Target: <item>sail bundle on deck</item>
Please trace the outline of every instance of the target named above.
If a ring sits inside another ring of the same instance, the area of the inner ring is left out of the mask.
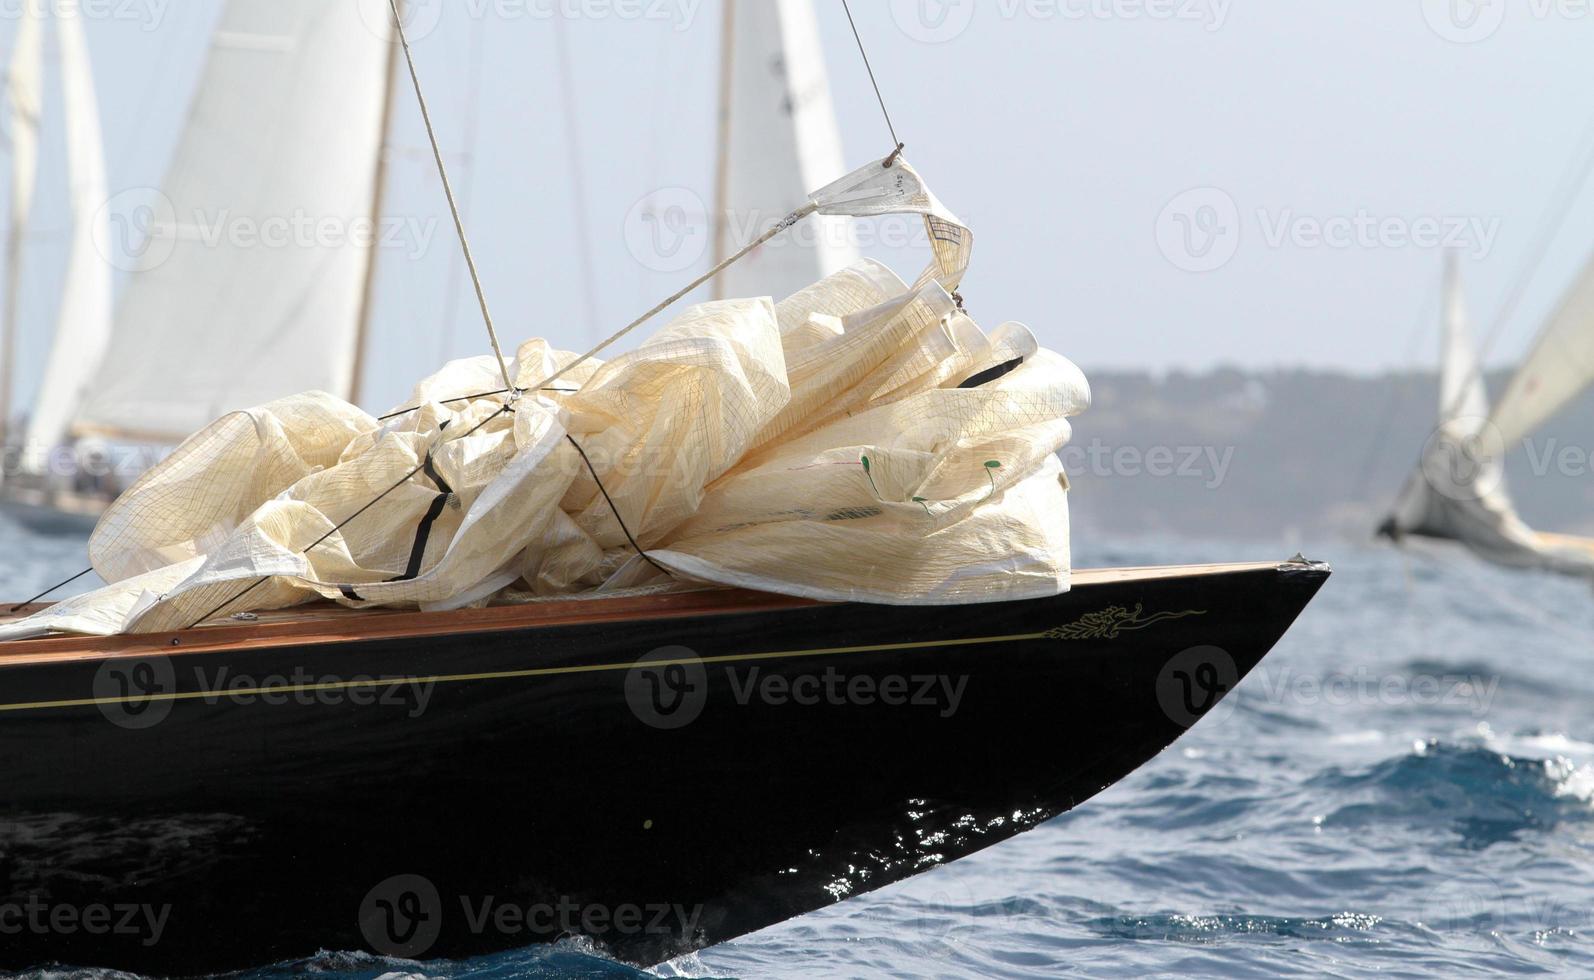
[[[872,260],[857,263],[786,298],[727,299],[690,308],[629,354],[577,364],[553,392],[531,391],[506,411],[502,396],[453,403],[462,393],[492,390],[499,369],[490,356],[454,362],[416,387],[410,410],[383,424],[329,394],[312,392],[226,415],[190,439],[112,506],[90,542],[94,566],[113,585],[0,630],[5,637],[57,630],[103,633],[183,628],[208,616],[327,599],[358,607],[389,605],[446,608],[475,602],[605,592],[673,579],[748,587],[824,599],[939,604],[1033,597],[1066,590],[1069,570],[1066,482],[1056,454],[1090,396],[1081,373],[1015,323],[986,334],[956,305],[949,292],[966,269],[971,237],[903,161],[873,164],[814,194],[807,209],[834,214],[912,213],[925,217],[937,247],[928,271],[911,286]],[[517,385],[532,386],[578,360],[534,339],[522,345],[510,367]]]

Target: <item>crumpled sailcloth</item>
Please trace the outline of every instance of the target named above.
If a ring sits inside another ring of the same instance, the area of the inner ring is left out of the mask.
[[[715,583],[828,600],[908,604],[974,603],[1054,595],[1069,587],[1067,482],[1056,455],[1090,396],[1080,371],[1015,323],[984,334],[951,297],[967,264],[971,237],[901,161],[865,168],[813,195],[814,211],[861,216],[903,211],[924,215],[936,258],[912,286],[876,262],[863,261],[775,304],[767,297],[694,305],[631,352],[603,362],[526,341],[509,367],[523,394],[507,411],[505,396],[452,400],[503,386],[491,356],[452,362],[417,386],[403,413],[385,423],[330,395],[312,391],[225,416],[187,440],[111,506],[90,540],[92,564],[110,585],[0,628],[0,638],[64,631],[100,634],[177,630],[203,620],[325,599],[356,607],[452,608],[488,602],[606,592],[669,581]]]

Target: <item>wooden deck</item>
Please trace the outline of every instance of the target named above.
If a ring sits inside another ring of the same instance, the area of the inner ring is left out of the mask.
[[[696,590],[637,596],[567,599],[438,612],[388,609],[354,610],[328,602],[258,613],[254,620],[228,620],[183,631],[103,637],[67,635],[0,643],[0,664],[63,662],[118,657],[162,656],[286,645],[318,645],[378,639],[477,633],[578,623],[703,616],[777,610],[822,604],[811,600],[739,589],[708,587]],[[1097,585],[1252,571],[1280,567],[1280,562],[1076,570],[1071,577],[1074,591]],[[46,607],[38,603],[13,616],[0,617],[2,622]]]

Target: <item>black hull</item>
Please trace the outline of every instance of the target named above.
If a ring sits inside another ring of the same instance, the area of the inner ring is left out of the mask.
[[[471,956],[584,932],[619,958],[644,965],[746,933],[903,878],[1009,838],[1090,798],[1168,746],[1271,649],[1329,574],[1323,565],[1293,564],[1143,574],[1102,573],[1059,598],[977,606],[907,608],[789,602],[693,615],[653,614],[413,637],[238,643],[207,651],[190,638],[247,633],[246,627],[202,630],[160,639],[171,656],[60,652],[19,660],[34,644],[0,646],[0,969],[54,962],[167,974],[207,973],[302,957],[321,949],[363,949],[422,958]],[[274,695],[192,696],[222,686],[281,687]],[[426,678],[416,684],[360,685],[387,676]]]

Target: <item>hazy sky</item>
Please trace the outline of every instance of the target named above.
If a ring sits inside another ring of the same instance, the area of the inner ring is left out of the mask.
[[[1017,319],[1084,368],[1204,369],[1219,364],[1373,369],[1432,363],[1441,242],[1460,243],[1478,333],[1484,332],[1539,233],[1559,182],[1588,143],[1594,114],[1594,8],[1568,0],[1345,0],[1315,4],[1269,0],[854,0],[855,13],[909,156],[945,203],[976,230],[975,259],[964,289],[971,313],[988,328]],[[719,0],[418,0],[416,52],[441,134],[470,205],[470,229],[505,343],[542,334],[569,348],[615,329],[690,277],[646,268],[627,245],[639,200],[676,187],[710,200]],[[371,408],[393,403],[443,358],[484,352],[486,342],[456,273],[456,254],[411,97],[400,89],[390,210],[418,230],[381,254],[379,318],[367,386]],[[105,123],[111,191],[159,184],[199,71],[218,0],[83,0]],[[857,166],[890,146],[838,0],[816,0],[847,156]],[[1579,195],[1492,360],[1514,358],[1594,246],[1594,187]],[[49,320],[55,301],[65,193],[58,172],[43,180],[24,307],[32,324]],[[43,355],[44,333],[31,325],[22,358],[24,397]],[[554,42],[560,29],[569,40],[575,84],[563,91]],[[909,276],[924,262],[912,249],[870,249]],[[8,49],[18,0],[0,0],[0,25]],[[565,99],[574,99],[579,158],[566,138]],[[591,227],[591,255],[578,248],[577,209]],[[46,166],[60,168],[58,136],[49,137]],[[583,169],[585,198],[576,200],[572,173]],[[592,269],[594,301],[581,284]]]

